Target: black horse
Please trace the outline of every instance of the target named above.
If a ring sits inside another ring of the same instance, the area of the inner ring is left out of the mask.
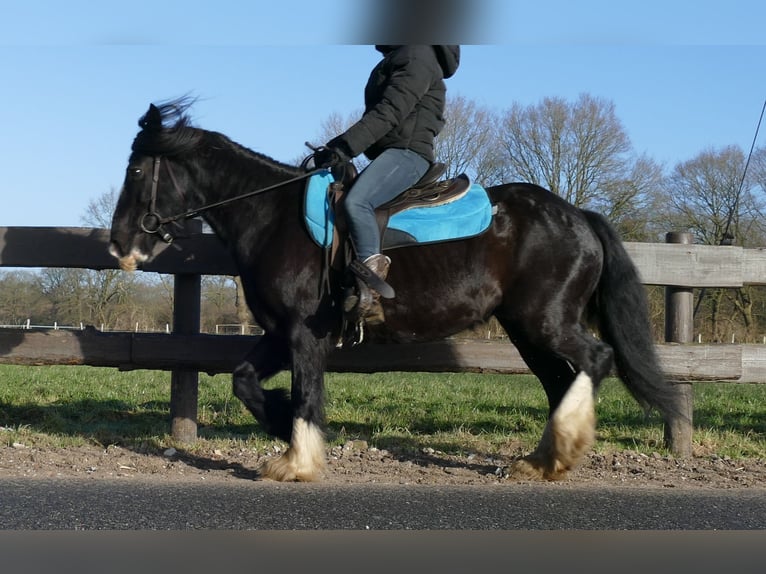
[[[383,301],[385,323],[368,329],[371,335],[393,341],[418,341],[444,338],[496,317],[546,392],[550,407],[548,424],[535,451],[510,465],[515,477],[557,479],[576,466],[595,439],[594,398],[600,383],[613,367],[641,406],[661,412],[671,444],[673,428],[684,415],[680,392],[662,376],[650,333],[645,292],[636,270],[615,231],[601,215],[576,208],[545,189],[532,184],[514,183],[487,189],[496,211],[488,231],[469,239],[388,250],[393,262],[388,280],[397,295]],[[110,250],[124,270],[133,270],[151,254],[157,241],[171,238],[172,221],[204,209],[204,219],[233,254],[244,286],[247,303],[265,333],[233,373],[233,391],[267,432],[290,443],[286,453],[263,466],[262,476],[278,480],[315,480],[321,476],[326,456],[323,434],[324,375],[329,357],[342,335],[341,273],[327,268],[324,250],[311,240],[303,221],[304,170],[250,151],[220,134],[191,126],[184,100],[150,107],[139,123],[124,183],[112,221]],[[291,391],[262,388],[262,382],[285,368],[291,370]],[[248,198],[227,201],[245,193]]]

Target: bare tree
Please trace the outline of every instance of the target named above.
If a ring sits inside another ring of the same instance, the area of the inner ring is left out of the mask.
[[[525,106],[515,103],[501,118],[498,144],[501,150],[506,180],[517,179],[538,184],[549,189],[577,206],[597,209],[617,219],[635,214],[644,200],[644,195],[656,180],[659,167],[646,157],[635,157],[630,140],[615,113],[614,103],[585,94],[572,104],[561,98],[545,98],[539,105]]]
[[[752,207],[752,216],[754,220],[761,221],[766,221],[766,215],[764,205],[766,202],[766,147],[761,147],[754,150],[749,162],[748,169],[746,182],[755,201]],[[761,229],[754,229],[751,239],[754,245],[758,245],[762,246],[766,245],[766,236]]]
[[[720,149],[707,149],[690,160],[677,164],[665,182],[662,198],[665,209],[657,211],[657,216],[663,218],[668,228],[688,230],[695,235],[697,242],[710,245],[734,242],[744,246],[748,244],[751,237],[763,237],[764,225],[760,217],[762,202],[750,177],[743,180],[745,164],[745,155],[739,146],[728,146]]]
[[[236,303],[237,297],[237,282],[232,276],[204,276],[201,281],[202,309],[202,318],[203,330],[213,331],[218,324],[230,324],[238,322]]]
[[[618,230],[625,241],[654,241],[658,238],[652,234],[650,205],[657,190],[661,188],[664,178],[662,167],[652,159],[642,155],[626,163],[627,171],[622,178],[616,177],[610,180],[604,180],[601,189],[603,193],[592,198],[588,206],[606,216]]]
[[[49,303],[49,310],[44,319],[48,323],[56,322],[65,325],[76,325],[80,323],[90,323],[84,294],[85,288],[85,273],[80,269],[46,268],[41,271],[37,278],[39,288]]]
[[[750,180],[754,186],[758,188],[761,193],[766,193],[766,147],[755,148],[750,161],[749,169],[750,171]]]
[[[442,131],[436,138],[435,147],[436,160],[445,163],[447,167],[446,177],[453,177],[464,172],[473,180],[484,185],[490,185],[501,182],[502,170],[499,164],[500,158],[496,143],[495,127],[497,122],[494,112],[461,96],[448,97],[445,112],[446,123]]]
[[[138,280],[136,276],[116,270],[100,270],[70,269],[69,273],[77,276],[80,289],[78,305],[81,311],[80,321],[99,326],[103,325],[113,328],[119,323],[134,296]],[[112,189],[90,200],[80,221],[85,225],[98,228],[109,228],[120,190]]]
[[[677,164],[668,177],[658,198],[655,217],[667,230],[682,230],[691,232],[698,243],[713,245],[761,246],[766,230],[761,214],[763,210],[762,194],[756,182],[757,170],[751,177],[745,174],[746,157],[739,146],[727,146],[719,149],[709,148],[688,161]],[[757,329],[757,322],[753,312],[754,307],[763,296],[762,291],[749,286],[737,289],[700,289],[696,305],[696,322],[711,340],[722,341],[728,338],[725,331],[736,325],[741,329],[741,338],[753,339]]]
[[[80,219],[83,224],[92,227],[98,227],[107,229],[111,227],[111,223],[112,215],[116,206],[119,195],[119,190],[113,187],[108,191],[94,198],[89,201],[84,213]]]
[[[29,319],[36,324],[40,324],[44,319],[48,306],[44,295],[39,288],[39,284],[34,273],[30,271],[2,271],[0,275],[0,323],[10,325],[22,325]]]

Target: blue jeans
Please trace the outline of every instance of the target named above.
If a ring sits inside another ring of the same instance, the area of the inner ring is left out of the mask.
[[[401,149],[387,149],[372,161],[360,174],[348,193],[344,202],[350,235],[358,257],[361,261],[381,251],[381,238],[375,215],[375,209],[393,199],[417,182],[427,171],[430,163],[424,158],[411,150]]]

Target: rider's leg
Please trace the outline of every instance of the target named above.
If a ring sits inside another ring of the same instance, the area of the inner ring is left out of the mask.
[[[361,172],[344,200],[344,206],[347,216],[349,230],[358,259],[362,261],[380,252],[380,235],[375,215],[375,209],[393,199],[405,191],[420,179],[429,167],[429,162],[415,152],[403,149],[387,149],[378,156]]]
[[[418,181],[425,173],[430,165],[428,161],[416,153],[406,149],[387,149],[371,162],[360,174],[344,200],[344,208],[346,212],[350,236],[358,258],[374,273],[385,280],[391,260],[381,253],[381,238],[375,214],[375,209],[398,196]],[[379,300],[379,294],[372,290],[373,301],[368,311],[363,310],[368,323],[382,322],[383,318]],[[346,308],[355,306],[356,301],[346,301]]]

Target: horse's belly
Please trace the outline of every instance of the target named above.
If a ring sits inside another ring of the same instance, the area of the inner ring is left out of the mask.
[[[494,291],[490,293],[475,289],[469,291],[440,288],[429,292],[399,291],[395,299],[383,303],[386,319],[385,328],[388,338],[405,341],[425,341],[439,339],[454,335],[483,323],[491,316],[499,301],[499,297]]]

